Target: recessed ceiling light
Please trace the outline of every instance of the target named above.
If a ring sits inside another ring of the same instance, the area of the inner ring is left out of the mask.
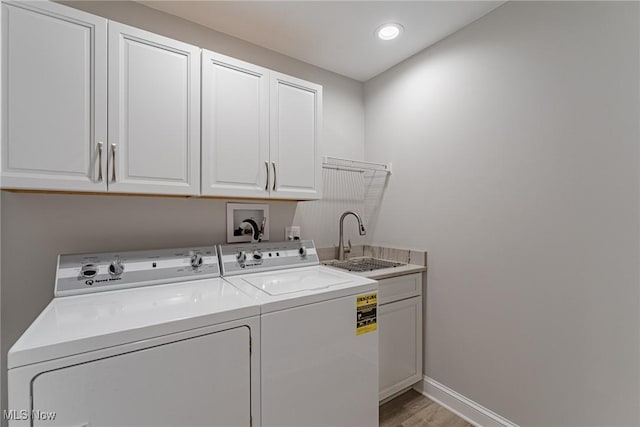
[[[377,37],[383,40],[390,40],[394,39],[399,36],[402,32],[403,28],[400,24],[394,23],[388,23],[379,27],[376,31]]]

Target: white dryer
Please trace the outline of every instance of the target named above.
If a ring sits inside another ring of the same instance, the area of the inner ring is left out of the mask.
[[[8,353],[9,417],[11,426],[33,425],[74,427],[139,426],[241,426],[259,425],[259,360],[256,356],[260,341],[259,306],[250,298],[220,278],[216,247],[59,256],[55,297]]]
[[[378,345],[377,322],[377,282],[369,279],[321,266],[312,240],[291,242],[244,244],[221,246],[220,253],[224,279],[245,292],[261,307],[261,418],[263,427],[372,427],[378,425]]]

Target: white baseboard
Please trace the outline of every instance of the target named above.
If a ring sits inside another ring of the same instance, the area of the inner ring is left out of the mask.
[[[479,427],[518,427],[516,424],[460,394],[444,385],[429,377],[425,376],[422,382],[418,383],[415,388],[417,391],[469,422]]]

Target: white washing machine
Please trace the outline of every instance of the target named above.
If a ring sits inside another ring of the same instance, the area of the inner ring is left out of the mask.
[[[260,308],[252,299],[219,277],[219,264],[215,246],[198,248],[60,256],[58,262],[55,297],[11,349],[8,355],[9,416],[11,426],[61,426],[70,427],[143,426],[242,426],[259,425],[259,378]]]
[[[369,279],[321,266],[312,240],[288,242],[226,245],[220,248],[223,278],[246,293],[261,307],[261,418],[263,427],[370,427],[378,425],[378,344],[377,321],[377,282]]]

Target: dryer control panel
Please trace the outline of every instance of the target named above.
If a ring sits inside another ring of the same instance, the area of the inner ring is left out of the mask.
[[[62,255],[58,257],[55,291],[55,297],[70,295],[106,291],[127,288],[216,277],[220,276],[220,271],[216,246],[169,249],[88,254]]]
[[[297,267],[319,265],[319,258],[313,241],[309,240],[295,241],[246,243],[223,245],[219,247],[221,266],[223,276],[269,271]]]

